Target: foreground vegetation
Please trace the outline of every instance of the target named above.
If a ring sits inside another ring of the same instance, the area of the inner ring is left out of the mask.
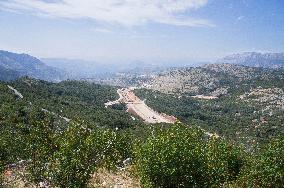
[[[116,98],[116,88],[91,84],[83,82],[68,81],[56,84],[25,78],[12,83],[0,83],[0,166],[1,174],[9,168],[17,167],[21,162],[25,171],[24,176],[31,184],[38,185],[42,181],[53,187],[89,187],[91,177],[97,170],[102,168],[112,171],[116,171],[120,169],[131,169],[132,174],[141,182],[142,187],[281,187],[284,183],[284,141],[283,136],[277,136],[259,148],[252,151],[246,150],[244,146],[223,138],[210,138],[200,129],[192,124],[190,126],[179,123],[172,125],[161,124],[153,125],[146,125],[138,120],[133,121],[129,115],[120,110],[114,109],[105,109],[103,103]],[[11,85],[22,93],[24,98],[20,98],[8,88],[7,84]]]

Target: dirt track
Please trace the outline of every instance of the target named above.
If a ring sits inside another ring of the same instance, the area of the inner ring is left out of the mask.
[[[174,123],[176,122],[176,118],[172,116],[169,116],[164,114],[160,114],[149,107],[140,99],[135,95],[131,89],[123,88],[125,89],[118,89],[117,93],[118,93],[120,97],[118,100],[111,102],[112,101],[105,103],[106,107],[113,104],[120,103],[125,103],[127,106],[127,112],[131,113],[137,116],[138,116],[146,122],[149,123],[163,123],[161,122],[168,123]]]

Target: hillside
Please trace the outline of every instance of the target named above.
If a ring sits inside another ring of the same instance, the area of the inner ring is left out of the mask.
[[[64,72],[52,67],[50,67],[46,65],[38,59],[32,56],[25,54],[18,54],[5,51],[0,51],[0,69],[1,75],[0,80],[14,80],[22,76],[28,76],[39,79],[51,81],[55,81],[56,82],[65,79],[65,77]]]
[[[65,81],[58,83],[54,83],[33,79],[26,77],[22,77],[22,78],[8,84],[19,91],[24,97],[20,101],[27,104],[21,108],[28,108],[31,104],[33,108],[42,109],[47,112],[51,112],[55,114],[59,117],[65,117],[68,119],[82,119],[97,126],[117,128],[126,128],[132,125],[135,121],[132,120],[130,116],[122,111],[110,108],[105,108],[104,103],[110,100],[114,100],[118,97],[116,91],[116,87],[105,86],[93,84],[81,81]],[[4,89],[5,85],[1,84]],[[19,100],[15,100],[16,104]],[[10,90],[10,95],[12,94]]]
[[[228,96],[224,96],[218,99],[208,100],[194,98],[186,96],[177,96],[144,89],[138,90],[135,92],[141,99],[145,100],[147,105],[159,112],[161,112],[174,115],[176,117],[182,122],[192,126],[196,125],[212,133],[216,133],[220,136],[227,138],[227,139],[241,144],[249,150],[254,150],[256,146],[267,142],[272,138],[284,134],[284,118],[283,120],[284,101],[283,88],[274,88],[266,89],[261,88],[252,90],[239,95],[237,90],[233,95]]]
[[[33,187],[37,186],[60,187],[99,187],[128,185],[135,187],[161,187],[183,185],[182,187],[246,187],[251,184],[261,187],[268,187],[272,185],[278,188],[283,182],[276,174],[282,173],[282,168],[278,168],[278,164],[283,164],[283,118],[282,107],[273,108],[282,101],[283,92],[280,88],[252,90],[237,97],[237,91],[234,99],[225,97],[217,101],[213,100],[208,102],[191,98],[186,96],[178,97],[148,90],[138,90],[137,93],[152,107],[160,112],[174,114],[184,123],[168,124],[146,124],[131,117],[121,105],[105,108],[105,102],[118,99],[117,87],[98,85],[80,81],[66,81],[58,83],[53,83],[24,77],[12,82],[0,82],[0,186],[15,187]],[[258,107],[259,101],[254,101],[260,92],[266,92],[265,96],[260,95],[258,99],[272,105],[273,115],[263,117],[261,108]],[[207,130],[218,133],[220,137],[214,135],[210,137],[205,131]],[[264,179],[259,183],[258,179],[268,175],[273,179]],[[270,100],[266,100],[267,96],[278,94]],[[277,169],[268,172],[261,169]]]
[[[149,82],[146,88],[136,90],[137,95],[156,111],[171,114],[178,118],[181,121],[191,125],[197,125],[209,131],[214,132],[229,139],[243,144],[248,148],[253,148],[255,144],[259,144],[267,142],[271,138],[284,132],[284,115],[284,69],[275,70],[271,69],[256,68],[229,64],[211,64],[202,67],[192,68],[178,69],[156,77]]]
[[[228,63],[232,64],[243,65],[253,67],[273,68],[283,68],[284,66],[284,53],[264,53],[250,52],[246,52],[246,53],[230,55],[218,60],[217,63]]]
[[[209,64],[201,67],[191,68],[178,69],[159,75],[155,77],[147,83],[149,88],[158,91],[165,93],[171,94],[184,95],[205,95],[216,96],[216,97],[228,94],[229,90],[234,90],[242,85],[248,84],[253,87],[269,85],[276,80],[279,85],[283,86],[283,69],[277,70],[248,67],[239,65],[227,64]]]
[[[2,66],[0,66],[0,80],[5,81],[7,81],[15,79],[21,76],[20,75],[17,71],[16,71],[8,69]]]

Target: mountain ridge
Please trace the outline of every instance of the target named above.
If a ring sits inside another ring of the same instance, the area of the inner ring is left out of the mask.
[[[16,79],[22,76],[29,76],[34,78],[39,79],[56,82],[63,80],[65,77],[64,72],[50,66],[48,66],[41,61],[37,58],[27,54],[21,53],[23,54],[14,53],[2,50],[0,50],[0,72],[2,73],[0,79],[3,80],[7,81]]]
[[[223,63],[236,64],[254,67],[273,68],[284,68],[284,54],[283,52],[275,53],[266,53],[250,52],[246,52],[244,53],[240,53],[232,54],[218,60],[217,59],[217,63]]]

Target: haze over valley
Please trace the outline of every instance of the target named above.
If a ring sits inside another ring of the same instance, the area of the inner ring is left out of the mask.
[[[240,1],[182,0],[129,1],[111,0],[59,0],[0,0],[0,183],[0,187],[30,188],[34,187],[51,188],[120,187],[174,188],[217,187],[227,188],[240,187],[283,187],[284,181],[284,4],[279,0],[264,1],[244,0]]]

